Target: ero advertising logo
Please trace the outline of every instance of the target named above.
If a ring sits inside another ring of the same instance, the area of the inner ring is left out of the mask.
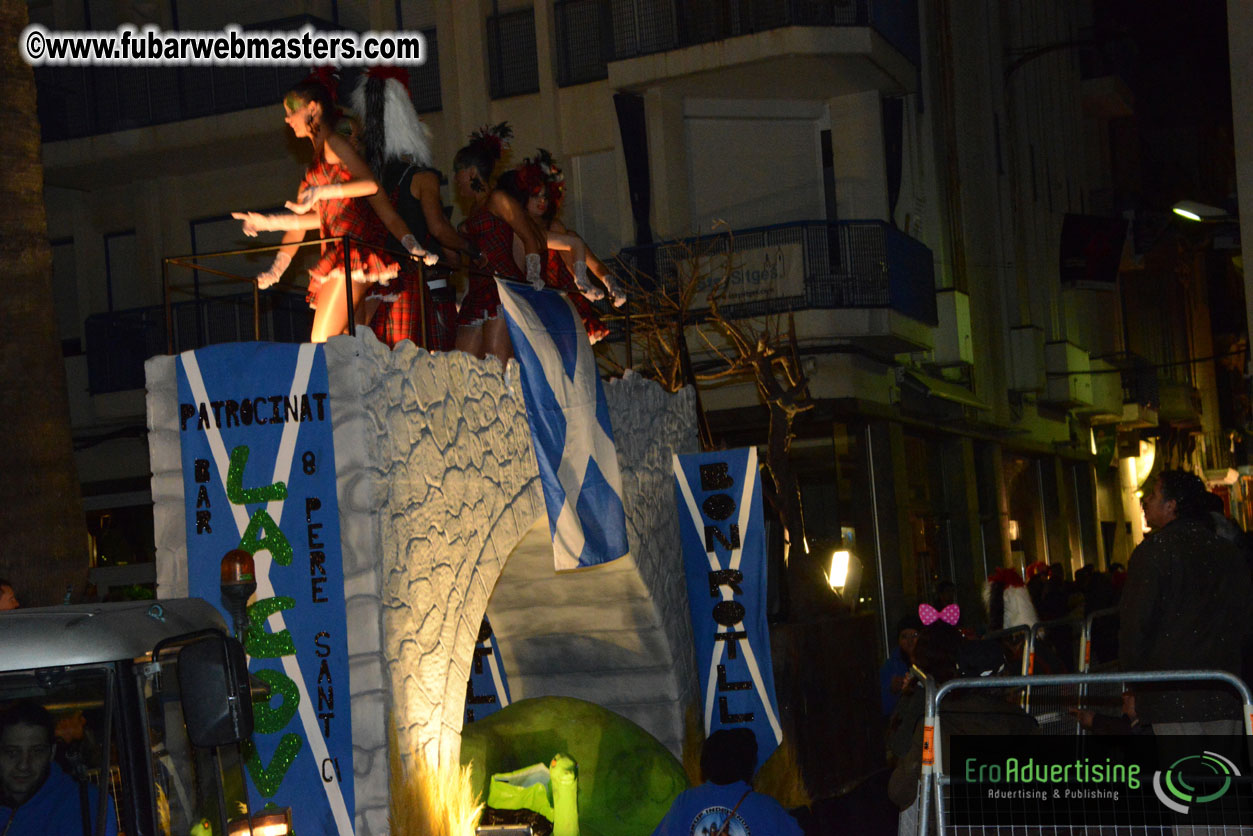
[[[1232,786],[1232,777],[1239,778],[1241,774],[1236,765],[1226,757],[1206,750],[1202,755],[1189,755],[1176,760],[1168,769],[1155,771],[1152,784],[1156,796],[1163,805],[1180,814],[1187,815],[1193,805],[1205,804],[1222,798]],[[1191,784],[1201,776],[1207,793]]]

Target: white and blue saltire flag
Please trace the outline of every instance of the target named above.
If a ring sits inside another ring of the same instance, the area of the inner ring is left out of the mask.
[[[748,727],[757,735],[759,768],[783,740],[774,687],[769,631],[766,621],[766,552],[760,479],[756,447],[675,456],[673,465],[680,532],[698,668],[703,679],[702,686],[706,736],[721,728]]]
[[[549,520],[557,571],[594,566],[625,556],[629,550],[618,463],[606,401],[593,354],[582,321],[564,294],[497,279],[519,372]]]

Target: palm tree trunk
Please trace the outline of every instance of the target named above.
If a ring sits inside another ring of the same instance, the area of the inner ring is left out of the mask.
[[[36,114],[36,94],[33,73],[17,51],[19,35],[27,23],[27,5],[21,0],[0,0],[0,123],[5,126],[5,141],[0,146],[0,305],[0,461],[0,575],[12,580],[24,605],[58,603],[69,584],[80,597],[86,581],[88,541],[72,447],[64,365],[58,337],[52,293],[51,258],[43,196],[40,128]]]

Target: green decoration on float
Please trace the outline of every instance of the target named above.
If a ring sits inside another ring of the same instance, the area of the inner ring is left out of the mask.
[[[268,550],[273,560],[281,566],[291,565],[293,550],[285,535],[263,507],[252,513],[248,526],[241,538],[238,548],[245,550],[254,555],[261,550]],[[260,531],[264,531],[264,537],[257,537]]]
[[[277,633],[266,632],[263,626],[269,616],[281,611],[293,609],[296,605],[295,599],[288,596],[275,596],[257,601],[247,608],[249,623],[245,636],[244,642],[248,655],[254,658],[275,658],[296,654],[294,643],[288,630],[284,629]]]
[[[231,450],[226,488],[227,498],[233,504],[242,505],[284,500],[287,496],[287,485],[281,481],[262,487],[247,489],[242,488],[244,471],[249,457],[249,448],[245,445],[239,445]]]
[[[299,735],[287,732],[281,739],[269,766],[263,766],[256,748],[251,743],[247,744],[248,756],[245,762],[248,772],[258,792],[262,797],[271,798],[276,794],[286,774],[302,748],[303,742]]]
[[[282,672],[270,669],[257,670],[254,675],[271,686],[271,694],[267,700],[254,702],[254,728],[257,733],[267,734],[281,731],[295,715],[300,702],[300,697],[296,684]],[[276,708],[270,704],[276,695],[282,697],[282,703]]]

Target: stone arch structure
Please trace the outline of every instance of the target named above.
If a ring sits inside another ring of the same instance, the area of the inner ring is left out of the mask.
[[[387,833],[387,717],[396,724],[402,753],[421,752],[430,763],[457,763],[467,682],[478,630],[489,604],[515,699],[552,693],[578,697],[609,707],[645,727],[677,754],[681,744],[684,707],[696,697],[695,671],[671,480],[672,454],[698,449],[692,392],[672,395],[634,374],[606,385],[622,475],[631,555],[608,565],[558,575],[552,570],[551,541],[516,367],[455,352],[434,355],[405,343],[392,352],[365,331],[356,338],[336,337],[326,344],[344,561],[358,834]],[[174,357],[148,361],[149,412],[160,595],[186,595],[186,550]]]

